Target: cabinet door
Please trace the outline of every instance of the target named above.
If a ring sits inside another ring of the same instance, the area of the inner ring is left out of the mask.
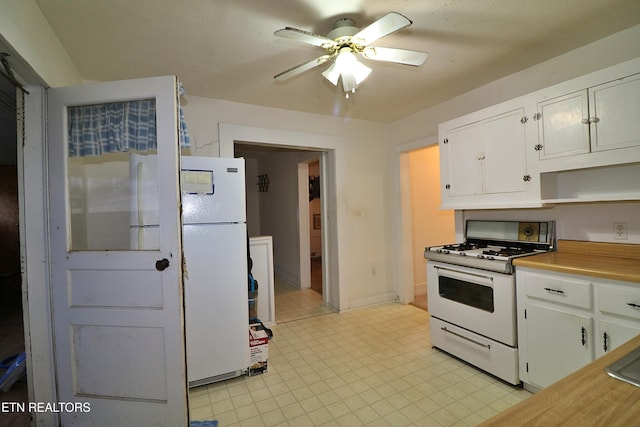
[[[484,178],[484,193],[503,193],[525,191],[526,160],[525,155],[525,130],[521,120],[524,116],[524,109],[519,109],[481,122],[481,128],[484,151],[481,162]]]
[[[640,104],[640,73],[595,87],[589,90],[589,107],[590,113],[589,118],[591,129],[591,151],[601,151],[640,145]]]
[[[453,129],[447,132],[445,142],[441,146],[441,152],[445,157],[447,165],[447,181],[443,183],[449,196],[462,196],[478,194],[481,192],[481,184],[480,180],[481,174],[480,161],[483,154],[479,126],[477,123]]]
[[[596,357],[598,357],[618,347],[640,334],[640,323],[635,325],[628,323],[625,324],[611,320],[606,320],[598,319],[598,335],[595,343]]]
[[[593,357],[593,317],[587,314],[583,315],[565,311],[559,308],[551,308],[529,303],[526,307],[526,317],[527,349],[526,362],[528,369],[529,382],[543,388],[548,386],[592,361]]]
[[[538,122],[539,140],[540,160],[586,153],[590,152],[588,117],[588,98],[587,91],[585,90],[554,98],[538,103]]]

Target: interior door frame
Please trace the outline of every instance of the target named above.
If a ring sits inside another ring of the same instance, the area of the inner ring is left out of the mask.
[[[24,131],[22,144],[18,143],[18,174],[21,254],[23,269],[23,316],[25,327],[25,343],[28,393],[29,401],[42,402],[58,402],[55,380],[53,341],[49,285],[50,281],[48,258],[49,238],[47,225],[48,211],[46,203],[47,150],[46,131],[46,92],[44,86],[28,86],[24,95],[23,127]],[[33,414],[34,425],[57,425],[58,419],[54,412],[39,412]]]
[[[392,175],[394,178],[392,195],[394,199],[391,207],[393,220],[392,225],[393,247],[396,248],[392,262],[393,275],[398,278],[398,287],[399,301],[404,304],[412,302],[414,298],[414,285],[413,240],[411,190],[411,186],[409,166],[409,153],[439,144],[437,135],[425,138],[411,141],[392,147],[393,169]],[[462,211],[456,210],[454,214],[455,229],[457,234],[464,221]]]
[[[348,308],[347,294],[341,285],[339,266],[339,223],[337,203],[337,183],[340,179],[337,168],[338,158],[342,152],[341,143],[342,139],[335,136],[257,127],[220,123],[218,127],[219,135],[219,156],[224,157],[234,157],[234,142],[246,142],[264,145],[275,145],[288,148],[323,152],[321,156],[321,196],[323,200],[321,213],[323,220],[322,228],[323,290],[323,298],[325,302],[338,310],[344,310]]]

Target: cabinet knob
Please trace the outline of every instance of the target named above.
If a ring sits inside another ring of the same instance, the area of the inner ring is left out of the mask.
[[[594,116],[592,117],[590,117],[588,121],[590,122],[588,123],[597,123],[599,122],[599,118]]]
[[[589,118],[583,118],[582,121],[583,124],[589,124]]]
[[[446,184],[445,187],[447,190],[450,189],[450,184]]]
[[[532,179],[531,175],[524,175],[523,177],[523,181],[526,182],[532,181],[530,180]]]
[[[534,146],[534,150],[537,151],[541,151],[543,149],[543,145],[542,144],[538,144]]]
[[[538,112],[533,115],[534,122],[535,121],[540,120],[542,118],[542,114]]]
[[[521,124],[526,124],[528,121],[528,117],[526,116],[522,117],[520,120]]]

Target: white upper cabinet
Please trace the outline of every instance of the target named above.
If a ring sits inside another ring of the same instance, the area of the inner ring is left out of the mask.
[[[640,70],[640,59],[612,67],[536,92],[537,113],[533,116],[538,125],[538,142],[535,146],[540,162],[539,169],[542,173],[640,162]]]
[[[540,144],[535,146],[541,160],[586,153],[590,152],[589,127],[583,122],[588,115],[588,101],[587,90],[562,96],[538,103],[538,112],[534,118],[538,123]]]
[[[539,198],[539,181],[534,178],[528,167],[527,151],[527,133],[530,127],[535,133],[535,124],[530,123],[525,111],[526,99],[523,97],[470,114],[442,124],[439,126],[442,195],[442,207],[455,209],[482,208],[531,207]]]
[[[599,151],[629,147],[640,145],[640,73],[618,80],[597,86],[589,90],[589,104],[590,114],[589,118],[591,137],[591,151]]]
[[[440,124],[439,129],[442,205],[446,209],[481,209],[538,207],[556,203],[640,200],[640,190],[637,184],[640,177],[640,58],[631,60]]]

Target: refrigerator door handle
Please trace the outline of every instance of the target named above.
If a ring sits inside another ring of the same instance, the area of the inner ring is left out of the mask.
[[[156,270],[161,271],[162,271],[169,267],[170,263],[168,259],[164,258],[160,260],[158,260],[156,261],[155,266]]]

